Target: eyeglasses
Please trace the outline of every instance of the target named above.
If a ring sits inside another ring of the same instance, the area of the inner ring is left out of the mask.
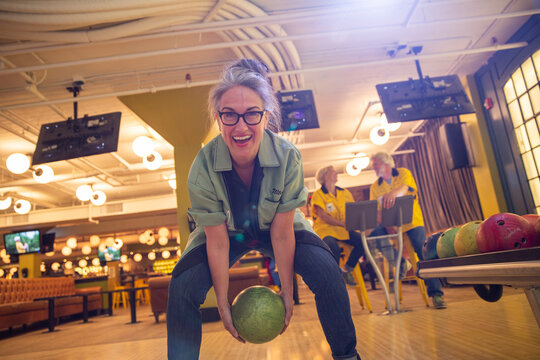
[[[242,114],[239,114],[235,112],[228,112],[230,111],[222,112],[218,112],[220,118],[223,124],[227,126],[233,126],[237,124],[241,117],[247,125],[256,125],[260,123],[264,114],[266,110],[262,111],[249,111]]]

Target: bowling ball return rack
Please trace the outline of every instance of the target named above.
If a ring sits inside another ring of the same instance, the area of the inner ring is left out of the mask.
[[[537,322],[540,328],[540,247],[533,247],[510,250],[439,259],[418,261],[418,277],[423,279],[438,278],[445,278],[449,284],[460,285],[473,285],[476,292],[483,299],[490,302],[494,302],[500,299],[502,295],[503,286],[509,286],[523,289]]]

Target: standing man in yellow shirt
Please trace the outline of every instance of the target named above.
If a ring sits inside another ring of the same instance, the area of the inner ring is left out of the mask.
[[[423,216],[419,204],[417,187],[414,179],[410,171],[405,168],[396,168],[393,158],[388,154],[384,152],[379,152],[371,156],[371,164],[378,178],[371,186],[370,191],[370,200],[378,200],[379,204],[379,209],[384,208],[388,209],[394,206],[396,198],[405,195],[413,195],[414,197],[412,222],[402,226],[402,231],[407,234],[420,260],[423,260],[422,251],[422,247],[426,239]],[[439,279],[427,279],[426,282],[428,296],[432,298],[434,307],[438,309],[446,308],[441,287],[441,283]],[[396,251],[394,247],[389,244],[389,240],[382,241],[380,238],[377,242],[377,246],[390,263],[395,263]],[[371,232],[370,236],[379,236],[388,234],[387,228],[380,225]]]
[[[364,255],[364,249],[361,241],[361,237],[356,231],[347,231],[345,227],[345,203],[355,201],[352,195],[348,190],[336,186],[338,173],[331,165],[319,169],[316,174],[317,181],[321,184],[321,188],[314,192],[311,201],[311,210],[313,215],[314,225],[314,230],[319,236],[331,249],[338,264],[339,264],[341,250],[337,242],[341,241],[353,246],[353,248],[347,261],[341,269],[346,283],[352,286],[356,285],[351,272],[358,263],[359,259]]]

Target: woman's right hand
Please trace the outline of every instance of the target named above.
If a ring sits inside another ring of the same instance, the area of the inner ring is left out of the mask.
[[[230,307],[231,306],[227,303],[226,305],[218,307],[220,316],[221,316],[222,321],[225,328],[235,339],[242,343],[245,343],[245,340],[240,337],[233,323],[232,318]]]

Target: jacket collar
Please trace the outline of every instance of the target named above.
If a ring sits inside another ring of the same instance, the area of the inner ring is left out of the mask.
[[[328,192],[327,188],[323,185],[321,187],[322,192],[326,194],[328,194]],[[336,186],[336,190],[343,190],[343,188]]]
[[[265,130],[262,137],[258,153],[259,162],[261,167],[279,167],[280,165],[274,146],[273,134],[270,133],[270,130]],[[214,154],[213,165],[213,170],[217,172],[228,171],[232,170],[232,159],[228,148],[220,133],[216,139],[216,150]]]
[[[399,175],[399,173],[397,169],[396,168],[392,168],[392,177],[395,177]],[[381,185],[383,181],[384,181],[382,177],[379,177],[378,180],[378,185]]]

